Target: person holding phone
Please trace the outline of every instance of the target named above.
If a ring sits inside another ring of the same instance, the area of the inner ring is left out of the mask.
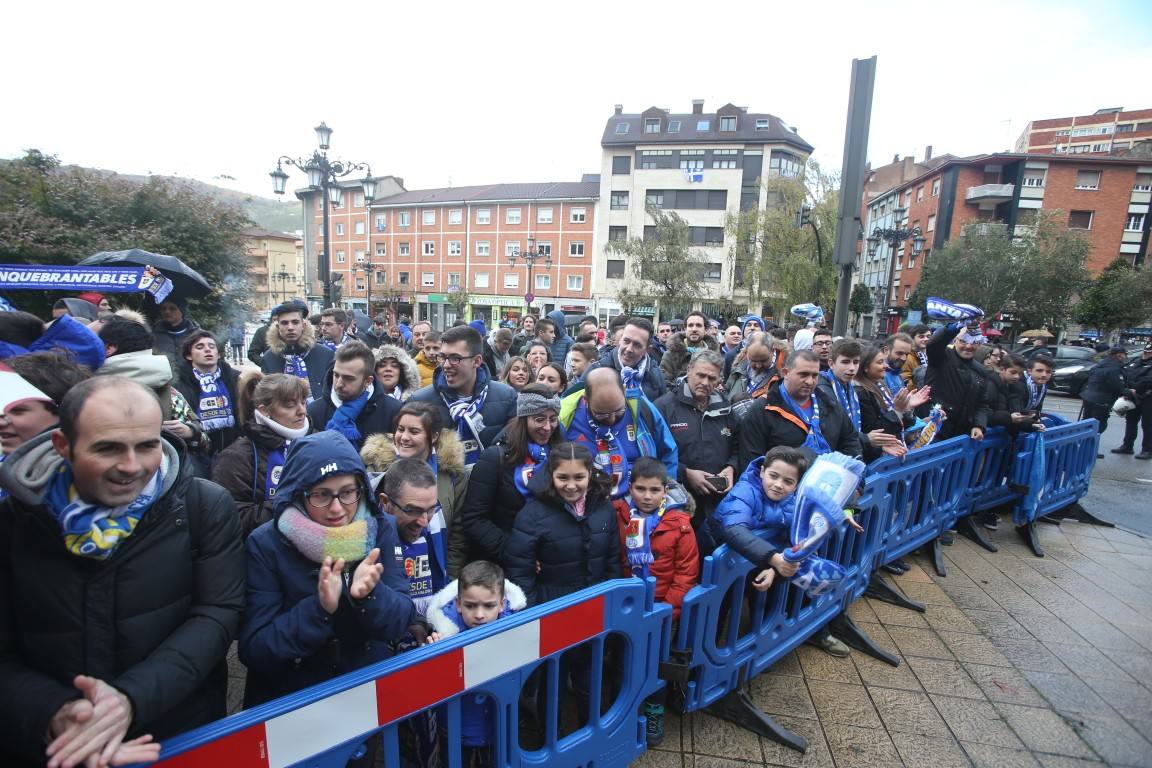
[[[714,546],[706,521],[733,483],[738,457],[736,422],[729,399],[722,386],[723,356],[714,350],[700,349],[691,357],[685,376],[677,382],[672,391],[660,397],[654,404],[667,423],[679,450],[679,465],[676,480],[688,490],[695,502],[693,525],[701,554],[710,554]]]

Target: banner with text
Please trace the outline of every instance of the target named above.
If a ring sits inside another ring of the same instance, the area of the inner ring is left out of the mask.
[[[0,289],[73,290],[77,291],[94,290],[105,293],[136,293],[143,292],[152,295],[157,303],[161,302],[171,293],[173,286],[170,280],[154,268],[148,267],[60,266],[38,265],[0,265]]]

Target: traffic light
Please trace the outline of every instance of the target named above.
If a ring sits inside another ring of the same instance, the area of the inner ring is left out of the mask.
[[[803,204],[796,215],[795,222],[796,228],[802,228],[803,226],[811,224],[810,216],[812,211],[812,207]]]

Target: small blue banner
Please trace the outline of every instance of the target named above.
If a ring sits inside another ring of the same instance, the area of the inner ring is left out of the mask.
[[[79,291],[96,289],[106,293],[136,293],[143,292],[151,294],[157,303],[161,302],[171,293],[173,286],[170,280],[152,267],[59,266],[39,265],[0,265],[0,289],[74,290]]]

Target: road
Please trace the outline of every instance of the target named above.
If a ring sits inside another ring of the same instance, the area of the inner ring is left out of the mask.
[[[1085,510],[1102,519],[1122,527],[1152,537],[1152,503],[1148,502],[1152,494],[1152,461],[1137,461],[1133,457],[1111,454],[1110,450],[1120,445],[1124,430],[1124,419],[1113,415],[1105,432],[1101,438],[1100,451],[1105,457],[1098,460],[1093,471],[1089,492],[1081,503]],[[1078,417],[1081,403],[1078,399],[1049,395],[1044,409],[1071,420]]]

